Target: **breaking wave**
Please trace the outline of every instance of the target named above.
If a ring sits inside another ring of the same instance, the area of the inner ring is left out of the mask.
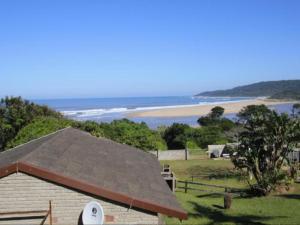
[[[97,109],[92,109],[72,110],[67,110],[61,111],[62,114],[68,117],[79,118],[96,117],[100,117],[106,115],[124,114],[126,113],[138,111],[158,110],[159,109],[177,108],[188,107],[192,107],[202,105],[212,105],[228,103],[232,103],[244,101],[249,101],[249,99],[244,100],[219,101],[211,102],[199,102],[198,104],[180,105],[159,106],[144,107],[128,108],[124,107],[116,108],[110,108],[106,109],[102,108]]]

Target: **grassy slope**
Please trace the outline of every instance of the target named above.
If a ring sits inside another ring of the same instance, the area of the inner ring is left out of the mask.
[[[189,214],[189,220],[181,222],[173,218],[166,218],[166,224],[213,224],[217,223],[236,224],[299,224],[300,218],[300,184],[295,184],[294,191],[286,195],[277,195],[259,198],[248,198],[234,197],[232,204],[231,210],[223,210],[223,196],[216,194],[206,192],[190,191],[186,194],[181,190],[176,191],[176,197]],[[233,167],[230,161],[220,160],[202,160],[197,159],[186,161],[169,161],[161,162],[169,164],[179,180],[189,179],[191,175],[202,175],[203,177],[196,180],[205,183],[217,184],[241,188],[246,187],[246,183],[232,171]],[[214,191],[224,191],[224,189],[214,189]],[[211,190],[211,189],[201,187],[202,189]]]

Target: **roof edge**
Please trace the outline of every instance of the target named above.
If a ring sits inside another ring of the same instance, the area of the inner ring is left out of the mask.
[[[125,204],[131,207],[135,207],[157,213],[160,213],[169,216],[175,217],[181,220],[187,219],[187,212],[170,208],[147,201],[139,199],[132,198],[132,197],[103,188],[84,182],[58,174],[42,168],[38,167],[34,165],[22,162],[18,162],[4,167],[0,168],[0,179],[13,173],[18,172],[23,172],[30,175],[40,178],[62,185],[78,190],[111,200]]]
[[[71,128],[71,126],[69,126],[64,128],[63,128],[50,133],[37,138],[33,139],[29,141],[18,145],[12,148],[7,149],[1,152],[0,153],[1,154],[7,152],[5,151],[10,151],[15,150],[15,149],[25,145],[41,139],[55,134],[69,128]]]

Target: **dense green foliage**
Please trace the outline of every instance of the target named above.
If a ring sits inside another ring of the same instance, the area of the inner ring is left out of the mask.
[[[101,123],[100,126],[104,132],[104,136],[117,142],[126,144],[131,145],[144,150],[164,150],[167,148],[164,141],[157,131],[152,130],[144,123],[136,123],[131,121],[127,119],[123,119],[121,120],[115,120],[109,124],[105,123]]]
[[[202,127],[198,128],[192,128],[191,137],[191,139],[195,141],[199,147],[203,148],[207,148],[208,145],[215,144],[224,144],[230,141],[224,132],[218,127]]]
[[[190,148],[194,149],[199,148],[206,148],[208,144],[224,144],[229,140],[219,127],[213,127],[193,128],[185,124],[174,123],[171,127],[159,127],[158,130],[152,130],[144,123],[136,123],[126,119],[121,120],[116,120],[110,123],[97,123],[92,121],[80,122],[73,122],[72,126],[81,129],[99,137],[100,136],[105,137],[118,142],[134,146],[144,150],[152,150],[179,149]]]
[[[228,140],[224,133],[219,127],[215,126],[195,128],[189,126],[185,124],[174,123],[174,124],[166,129],[163,135],[169,149],[183,149],[192,146],[192,148],[196,148],[197,146],[201,148],[207,148],[207,145],[212,144],[225,144]]]
[[[111,123],[98,123],[91,121],[82,122],[64,119],[61,114],[44,106],[37,105],[21,98],[22,97],[13,97],[9,98],[1,99],[0,112],[0,150],[11,148],[48,134],[68,126],[72,126],[88,132],[97,137],[105,137],[121,143],[127,144],[145,150],[165,150],[167,147],[159,132],[151,130],[145,123],[135,123],[126,119],[114,121]]]
[[[72,127],[77,128],[90,133],[94,136],[99,137],[104,137],[104,132],[102,128],[99,123],[92,121],[87,121],[81,122],[77,121],[73,121],[72,126]]]
[[[292,116],[294,117],[298,117],[296,116],[300,115],[300,103],[296,103],[294,104],[293,105],[292,112]]]
[[[288,99],[295,100],[300,100],[300,90],[295,91],[297,90],[291,91],[288,90],[286,91],[279,92],[269,97],[272,99],[285,99],[290,100]]]
[[[278,94],[277,98],[281,98],[288,95],[286,94],[293,92],[298,94],[297,96],[299,97],[300,84],[300,80],[284,80],[280,81],[273,81],[261,82],[243,86],[241,86],[226,90],[221,90],[206,92],[201,93],[195,96],[212,96],[210,97],[219,96],[223,96],[240,97],[244,96],[245,97],[271,96],[276,97],[276,94]],[[291,95],[289,94],[289,98],[293,98],[293,94]]]
[[[239,145],[234,151],[235,154],[232,156],[232,160],[236,167],[241,169],[245,169],[252,175],[253,175],[256,181],[255,185],[253,185],[249,182],[251,189],[255,191],[256,194],[267,195],[279,185],[281,184],[285,184],[288,174],[282,170],[283,163],[287,162],[287,156],[293,149],[300,140],[300,121],[296,118],[292,118],[285,114],[279,114],[263,105],[258,106],[250,106],[246,107],[238,114],[243,122],[243,126],[244,130],[239,134]]]
[[[210,113],[209,116],[214,119],[218,119],[222,117],[224,113],[224,111],[225,111],[223,107],[217,106],[212,108]]]
[[[237,114],[240,123],[246,123],[246,122],[251,120],[252,117],[259,117],[270,113],[270,109],[265,105],[250,105],[246,107]]]
[[[12,148],[16,146],[27,142],[32,140],[49,134],[72,125],[72,121],[64,119],[51,117],[40,117],[35,119],[34,119],[31,123],[22,128],[14,138],[8,143],[7,148]]]
[[[88,132],[97,137],[104,137],[113,140],[117,142],[126,144],[145,150],[164,150],[167,148],[165,143],[159,134],[159,133],[148,128],[147,124],[141,123],[141,124],[132,122],[126,119],[113,121],[112,123],[99,123],[92,121],[88,121],[82,122],[64,119],[65,118],[43,117],[38,117],[29,124],[20,130],[16,136],[8,143],[7,148],[11,148],[29,141],[51,133],[66,127],[71,126],[82,130]]]
[[[273,94],[275,95],[270,96],[271,99],[275,99],[292,100],[300,100],[300,90],[295,90],[293,91],[287,90],[280,92]]]
[[[57,118],[62,118],[61,114],[52,110],[46,106],[40,106],[28,101],[24,100],[20,97],[7,97],[0,100],[0,152],[6,148],[8,142],[12,140],[23,127],[30,123],[36,118],[42,116],[49,116]]]
[[[235,127],[235,123],[230,120],[222,117],[225,109],[219,106],[215,106],[217,107],[212,108],[210,113],[206,116],[200,117],[197,122],[198,122],[200,126],[213,127],[217,127],[224,131],[228,131]]]
[[[167,145],[169,149],[184,149],[186,148],[186,144],[188,140],[190,131],[191,130],[190,126],[189,126],[185,124],[174,123],[174,124],[166,129],[163,135],[164,140],[165,140]]]

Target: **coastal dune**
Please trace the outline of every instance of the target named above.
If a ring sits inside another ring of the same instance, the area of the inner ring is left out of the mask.
[[[136,117],[174,117],[197,116],[201,116],[205,115],[209,113],[213,107],[218,106],[222,106],[225,110],[224,114],[237,113],[243,108],[249,105],[258,105],[262,104],[269,105],[275,105],[280,104],[293,103],[290,101],[283,101],[264,99],[253,99],[251,100],[244,100],[237,102],[228,102],[203,105],[185,106],[176,107],[172,108],[165,108],[150,110],[132,112],[127,114],[127,117],[131,118]]]

